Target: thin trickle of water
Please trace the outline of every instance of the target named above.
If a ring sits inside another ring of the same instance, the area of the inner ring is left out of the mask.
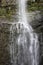
[[[26,13],[26,0],[18,0],[19,10],[19,20],[16,24],[16,27],[13,23],[10,29],[11,33],[10,32],[10,37],[11,39],[9,47],[10,47],[10,53],[11,61],[12,65],[38,65],[39,61],[38,62],[39,56],[38,57],[39,54],[38,53],[39,49],[38,51],[39,47],[38,38],[36,33],[34,33],[32,27],[31,28],[30,23],[29,25],[27,20]],[[16,32],[15,31],[14,33],[14,29],[16,31]],[[15,33],[16,33],[16,35],[15,37]]]

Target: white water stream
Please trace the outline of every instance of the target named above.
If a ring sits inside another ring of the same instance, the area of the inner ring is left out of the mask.
[[[18,0],[19,10],[19,20],[16,24],[15,26],[15,23],[13,23],[10,29],[11,33],[10,32],[10,37],[11,39],[9,47],[10,47],[10,53],[11,61],[12,65],[38,65],[39,61],[39,49],[38,51],[39,47],[38,38],[36,33],[34,33],[32,28],[30,24],[29,25],[27,20],[26,13],[26,0]],[[16,31],[17,33],[15,37],[14,34],[15,36],[14,30],[17,29]]]

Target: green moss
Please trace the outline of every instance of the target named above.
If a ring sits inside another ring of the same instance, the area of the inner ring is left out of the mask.
[[[6,10],[3,8],[1,9],[0,7],[0,16],[5,15],[6,14]]]
[[[28,5],[27,9],[29,10],[27,11],[32,11],[39,10],[43,10],[43,8],[42,3],[31,3],[31,5]]]
[[[8,7],[4,8],[5,7],[0,8],[0,17],[5,17],[9,19],[11,18],[11,15],[15,15],[15,14],[17,10],[17,6],[12,6]],[[42,6],[43,3],[35,3],[29,2],[31,3],[27,3],[27,10],[30,11],[43,10],[43,4]]]
[[[16,12],[15,8],[11,9],[12,8],[0,8],[0,18],[5,17],[10,20],[11,19],[11,15],[14,15]]]

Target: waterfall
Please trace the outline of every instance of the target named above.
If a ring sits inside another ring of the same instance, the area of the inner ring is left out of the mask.
[[[14,23],[11,25],[10,32],[11,30],[10,35],[10,43],[9,48],[10,46],[10,53],[11,61],[12,65],[38,65],[39,63],[39,49],[38,51],[39,48],[38,37],[36,33],[34,33],[34,31],[30,24],[29,25],[27,20],[26,13],[26,0],[18,0],[19,14],[19,21],[16,23]],[[15,32],[13,31],[16,31],[16,35],[15,37]]]

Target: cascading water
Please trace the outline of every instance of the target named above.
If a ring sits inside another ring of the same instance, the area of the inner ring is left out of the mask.
[[[19,21],[15,24],[14,22],[12,25],[10,29],[11,33],[10,34],[10,39],[11,39],[9,47],[10,47],[10,53],[11,61],[12,65],[38,65],[39,63],[38,59],[39,61],[39,55],[38,57],[39,54],[38,53],[39,49],[38,51],[39,47],[38,38],[36,33],[34,33],[32,27],[31,27],[29,23],[28,25],[26,14],[26,0],[18,0],[19,5],[18,3],[19,7]],[[15,33],[16,33],[16,37],[15,34]],[[17,32],[13,32],[15,31]],[[11,34],[12,34],[12,35],[11,36]]]

